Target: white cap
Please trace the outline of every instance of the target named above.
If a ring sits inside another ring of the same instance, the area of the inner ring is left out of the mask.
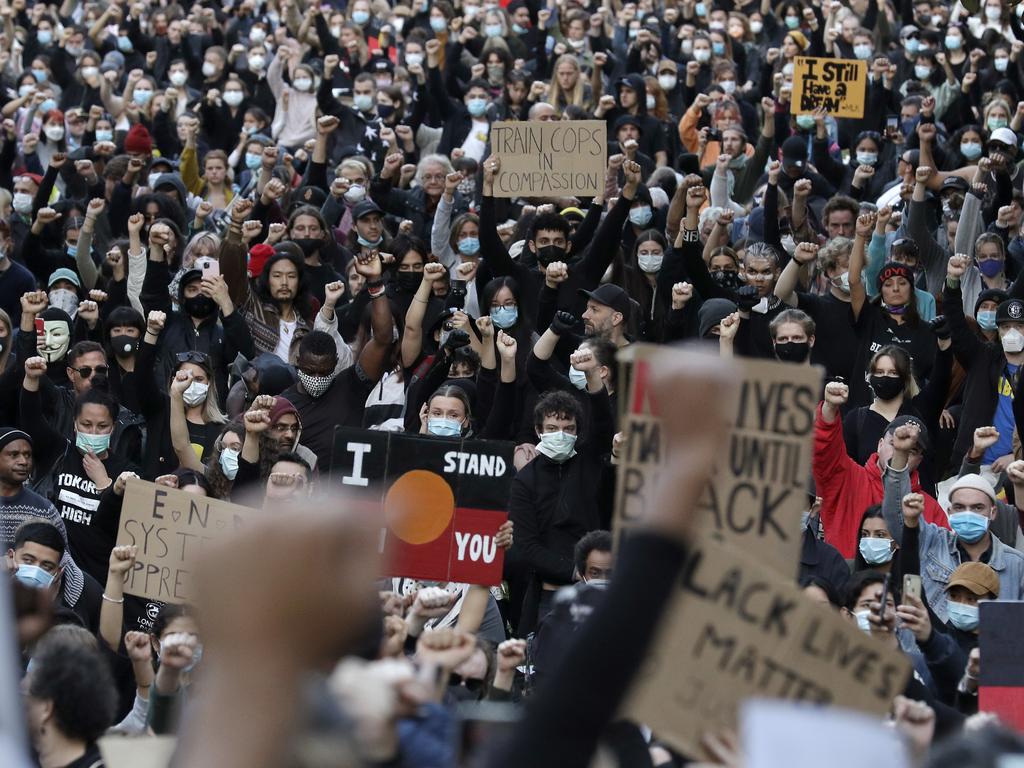
[[[967,474],[958,478],[950,488],[948,494],[951,500],[953,495],[958,489],[971,489],[979,491],[983,493],[989,497],[994,505],[997,501],[996,493],[990,482],[979,474]]]
[[[992,141],[996,141],[1015,148],[1018,146],[1018,141],[1014,132],[1010,129],[1005,127],[995,129],[990,135],[988,140]]]

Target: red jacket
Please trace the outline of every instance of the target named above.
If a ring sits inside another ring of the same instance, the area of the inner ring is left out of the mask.
[[[823,420],[819,404],[815,426],[815,440],[812,466],[817,495],[822,498],[821,515],[826,541],[837,549],[847,559],[855,557],[859,541],[859,525],[864,512],[870,506],[883,503],[884,488],[877,453],[873,454],[862,467],[846,453],[841,420],[838,416],[830,425]],[[913,492],[923,494],[925,500],[924,519],[941,527],[949,528],[946,514],[935,499],[921,490],[917,471],[910,476]]]

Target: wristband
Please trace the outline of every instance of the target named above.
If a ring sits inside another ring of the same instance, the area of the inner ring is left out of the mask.
[[[948,277],[947,275],[946,282],[947,286],[954,289],[959,288],[960,284],[960,279],[956,278]]]
[[[698,230],[694,229],[689,229],[684,227],[682,232],[683,238],[683,242],[690,243],[695,243],[699,242],[699,234]]]
[[[368,287],[367,290],[372,300],[380,297],[385,295],[385,289],[383,285],[373,287]]]
[[[105,591],[102,595],[102,600],[112,603],[116,604],[120,604],[124,603],[124,598],[118,599],[114,599],[106,595]]]

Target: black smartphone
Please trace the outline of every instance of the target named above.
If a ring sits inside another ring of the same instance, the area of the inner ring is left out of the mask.
[[[884,579],[880,602],[879,617],[880,621],[884,622],[885,611],[890,589],[890,576],[888,573]]]

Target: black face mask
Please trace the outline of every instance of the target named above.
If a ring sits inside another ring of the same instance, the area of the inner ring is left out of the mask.
[[[567,253],[566,249],[556,245],[547,245],[537,249],[536,253],[538,262],[545,267],[552,262],[561,261],[565,260]]]
[[[395,109],[393,105],[386,105],[378,103],[376,106],[377,112],[380,117],[385,120],[391,116],[394,113]]]
[[[217,307],[216,302],[211,298],[201,294],[187,298],[183,301],[182,306],[185,311],[189,316],[200,319],[204,319],[210,316],[216,311]]]
[[[774,347],[776,357],[781,361],[792,363],[804,363],[808,358],[810,351],[810,346],[809,342],[785,342],[783,343],[776,343]]]
[[[110,342],[111,347],[115,355],[120,358],[127,358],[133,356],[138,351],[139,339],[126,335],[111,336]]]
[[[889,401],[894,399],[900,395],[905,389],[905,385],[903,379],[899,377],[881,376],[872,375],[869,379],[870,385],[876,397],[884,401]]]
[[[720,287],[728,289],[735,289],[741,287],[743,283],[738,273],[730,270],[717,270],[711,273],[711,277]]]
[[[422,273],[418,272],[397,272],[395,275],[395,283],[401,291],[413,293],[417,290],[422,280]]]
[[[295,238],[291,241],[299,246],[306,257],[310,256],[316,252],[324,245],[324,240],[317,238]]]

